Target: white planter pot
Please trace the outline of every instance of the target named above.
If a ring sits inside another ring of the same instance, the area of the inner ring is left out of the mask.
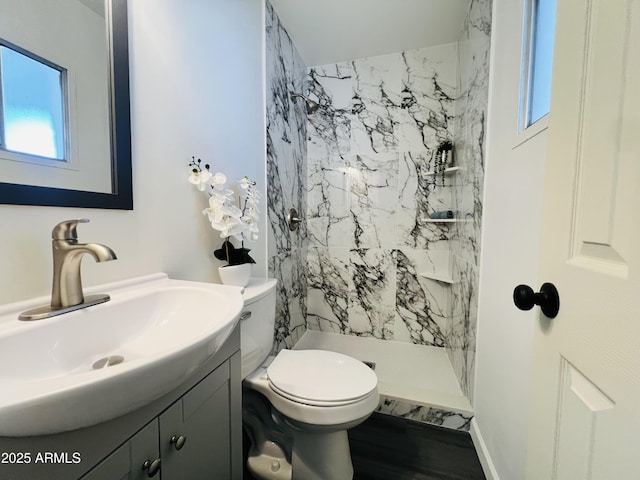
[[[245,264],[219,267],[219,275],[223,284],[227,285],[244,287],[248,284],[251,274],[251,263],[247,263]]]

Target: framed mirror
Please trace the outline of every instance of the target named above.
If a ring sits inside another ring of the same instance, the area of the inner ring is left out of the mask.
[[[132,186],[128,35],[127,0],[64,0],[57,2],[46,0],[0,0],[0,204],[58,206],[132,210]]]

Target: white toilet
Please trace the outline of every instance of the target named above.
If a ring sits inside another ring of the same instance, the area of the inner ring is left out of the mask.
[[[370,368],[360,361],[348,356],[333,352],[319,350],[283,350],[274,356],[269,356],[272,349],[275,320],[275,279],[252,279],[245,289],[244,297],[245,305],[241,322],[241,343],[243,387],[243,424],[252,444],[247,465],[252,475],[259,479],[327,480],[350,480],[353,476],[347,430],[363,422],[377,408],[379,400],[376,375]]]

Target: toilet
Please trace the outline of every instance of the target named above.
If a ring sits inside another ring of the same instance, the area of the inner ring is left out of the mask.
[[[347,431],[367,419],[378,406],[379,398],[376,373],[361,361],[339,353],[320,350],[283,350],[274,356],[270,355],[272,349],[275,324],[275,279],[251,279],[243,294],[245,304],[241,318],[241,345],[243,388],[243,424],[251,443],[247,463],[248,469],[256,479],[317,480],[351,480],[353,475]]]

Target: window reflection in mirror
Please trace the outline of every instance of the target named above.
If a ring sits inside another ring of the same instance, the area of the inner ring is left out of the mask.
[[[52,73],[58,92],[42,101],[31,98],[28,105],[21,101],[7,99],[5,110],[11,111],[17,102],[25,120],[24,110],[48,111],[44,135],[29,129],[26,142],[17,142],[24,132],[23,125],[16,131],[17,122],[3,115],[3,100],[0,96],[0,123],[5,130],[0,132],[0,204],[68,206],[100,208],[132,209],[131,145],[129,104],[127,0],[0,0],[0,43],[28,59],[57,71]],[[42,103],[54,102],[57,96],[61,105],[42,108]]]
[[[20,60],[23,68],[41,65],[41,71],[47,64],[64,73],[60,86],[66,94],[62,100],[58,94],[64,114],[58,112],[59,121],[63,123],[54,140],[65,161],[52,162],[49,155],[41,155],[10,147],[10,126],[15,129],[16,125],[5,124],[6,149],[0,150],[0,173],[3,182],[108,193],[112,191],[110,155],[108,46],[104,9],[89,8],[100,3],[86,0],[11,0],[0,3],[0,37],[4,45],[12,47],[15,53],[5,49],[6,57],[13,57],[14,63]],[[20,142],[27,143],[30,150],[38,148],[36,138],[24,138],[24,120],[30,116],[24,109],[29,109],[41,119],[44,106],[38,103],[33,91],[24,96],[14,90],[10,97],[20,104],[11,106],[22,110],[19,127]],[[53,96],[41,92],[40,99]],[[37,129],[43,127],[40,119]],[[48,82],[43,88],[51,86]]]
[[[0,97],[2,101],[0,112],[0,147],[5,150],[62,161],[66,161],[66,140],[65,83],[66,79],[65,70],[4,45],[0,41]]]

